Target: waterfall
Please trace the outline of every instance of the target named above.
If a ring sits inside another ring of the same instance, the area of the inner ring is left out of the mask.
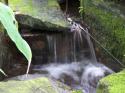
[[[35,65],[33,68],[34,71],[39,73],[43,75],[44,76],[57,80],[66,84],[75,89],[79,89],[83,91],[83,93],[96,93],[96,89],[98,81],[102,78],[114,72],[102,64],[98,63],[96,57],[92,41],[91,40],[88,30],[84,28],[79,24],[70,20],[71,21],[72,21],[71,29],[70,33],[47,34],[46,36],[47,40],[49,57],[49,63],[44,65]],[[84,56],[86,55],[87,52],[88,54],[88,56]]]
[[[56,38],[54,38],[54,62],[57,62],[57,53],[56,42]]]
[[[97,62],[97,61],[94,48],[93,45],[93,44],[88,33],[88,29],[86,29],[86,38],[91,52],[91,57],[93,62]]]
[[[53,56],[49,59],[52,60],[50,61],[57,62],[57,54],[56,41],[56,36],[50,35],[46,35],[47,39],[48,46],[49,50],[48,48],[50,55],[51,55]]]
[[[74,32],[74,37],[76,37],[77,34],[78,37],[78,42],[82,42],[83,38],[82,36],[84,36],[87,40],[88,45],[90,49],[90,52],[92,53],[90,53],[92,61],[94,62],[98,62],[97,61],[94,49],[93,44],[90,38],[90,35],[87,33],[89,33],[87,27],[86,29],[84,28],[79,24],[71,20],[73,19],[69,18],[68,19],[72,25],[71,26],[71,32]],[[73,38],[76,39],[77,39],[77,38]],[[84,32],[83,33],[83,31],[84,31]],[[74,48],[75,48],[75,47],[74,46]]]

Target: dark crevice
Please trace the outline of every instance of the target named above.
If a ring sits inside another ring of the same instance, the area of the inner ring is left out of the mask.
[[[76,17],[74,16],[79,17],[80,15],[79,16],[79,11],[80,1],[78,0],[66,0],[68,1],[64,0],[58,0],[62,11],[67,14],[67,15],[71,17]],[[68,4],[67,5],[67,3],[68,3]]]

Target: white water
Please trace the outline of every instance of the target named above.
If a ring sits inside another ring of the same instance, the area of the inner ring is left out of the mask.
[[[62,64],[54,63],[46,65],[40,66],[36,65],[33,70],[38,72],[39,73],[51,78],[56,79],[54,80],[58,80],[72,87],[73,88],[77,89],[81,89],[85,92],[83,93],[96,93],[96,89],[98,81],[105,76],[114,72],[108,68],[107,67],[103,65],[98,63],[99,64],[93,64],[89,61],[85,60],[87,61],[79,62],[68,63]]]
[[[56,39],[54,37],[54,62],[57,62],[57,51],[56,48],[57,50],[56,45]]]
[[[74,39],[78,39],[78,42],[82,43],[83,42],[82,38],[83,40],[83,35],[85,37],[88,43],[88,45],[90,49],[91,54],[91,58],[93,62],[97,62],[97,61],[94,49],[93,44],[90,38],[90,35],[87,33],[89,33],[87,28],[83,28],[80,24],[77,23],[72,21],[72,19],[68,18],[68,19],[72,25],[71,26],[71,32],[74,32]],[[79,38],[76,38],[77,37]]]
[[[53,58],[53,62],[57,62],[57,54],[56,41],[56,37],[55,37],[51,35],[47,35],[48,48],[49,48],[50,53],[52,53],[54,57]],[[52,60],[52,59],[51,58],[51,60]]]
[[[91,40],[89,35],[88,34],[88,29],[86,29],[86,38],[88,42],[89,47],[91,52],[91,57],[93,61],[93,62],[97,62],[97,61],[96,57],[95,52],[92,41]]]

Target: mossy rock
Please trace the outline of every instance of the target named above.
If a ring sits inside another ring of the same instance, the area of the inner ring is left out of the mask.
[[[63,30],[68,29],[68,23],[65,19],[58,3],[57,0],[9,0],[9,6],[17,13],[16,17],[18,22],[19,22],[19,24],[34,28],[35,29],[47,30],[51,31],[56,30],[62,31]]]
[[[125,12],[123,11],[125,8],[124,6],[117,4],[109,0],[84,0],[85,14],[84,18],[88,25],[93,29],[92,34],[93,37],[99,41],[104,48],[105,48],[113,55],[118,59],[124,64],[125,64],[125,55],[124,57],[125,51]],[[104,55],[109,58],[109,57],[112,58],[109,54],[104,51],[96,42],[95,45],[95,46],[99,48],[104,58]]]
[[[38,78],[26,80],[16,80],[12,79],[14,80],[9,80],[5,82],[0,82],[0,92],[3,93],[72,93],[71,87],[70,89],[68,86],[67,86],[61,83],[50,79],[45,77],[40,77]]]
[[[0,0],[0,2],[5,3],[5,1],[4,0]]]
[[[97,93],[125,93],[125,70],[122,71],[118,73],[113,74],[106,77],[101,80],[100,81],[97,89]]]

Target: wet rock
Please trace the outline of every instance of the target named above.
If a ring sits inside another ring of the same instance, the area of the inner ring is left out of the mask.
[[[70,88],[67,86],[61,83],[50,79],[45,77],[40,77],[40,75],[35,74],[33,75],[29,75],[26,77],[25,75],[16,77],[11,80],[4,82],[0,82],[0,89],[1,93],[18,93],[16,92],[21,93],[72,93],[71,88]],[[25,79],[28,78],[28,80]]]
[[[59,4],[65,3],[67,1],[65,0],[58,0]]]
[[[101,80],[100,81],[97,89],[97,93],[125,93],[125,77],[124,79],[125,75],[125,70],[122,71],[118,73],[113,74],[106,77]]]
[[[8,45],[9,47],[8,43],[8,39],[4,31],[4,29],[1,23],[0,24],[0,68],[1,68],[5,71],[7,68],[8,70],[9,65],[11,62],[12,55],[10,51],[9,52],[9,48]],[[0,74],[0,80],[1,80],[3,75]]]
[[[19,0],[21,1],[17,0],[11,0],[10,2],[9,0],[9,4],[12,9],[16,12],[16,18],[20,25],[26,27],[30,27],[36,29],[53,31],[56,30],[60,31],[68,29],[68,22],[65,20],[65,16],[64,18],[62,11],[61,13],[60,7],[57,0]]]
[[[1,67],[8,76],[9,77],[15,76],[21,74],[21,75],[25,73],[26,73],[27,65],[28,64],[24,64],[28,62],[26,60],[23,56],[18,50],[15,45],[10,39],[7,34],[4,28],[0,22],[0,69]],[[0,80],[1,80],[6,77],[4,75],[0,73]]]

